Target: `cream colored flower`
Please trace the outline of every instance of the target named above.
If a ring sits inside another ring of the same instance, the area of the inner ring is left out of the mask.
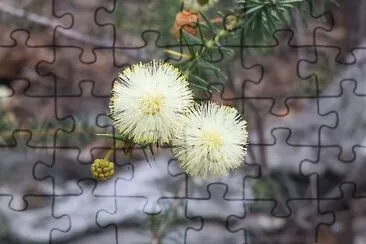
[[[172,152],[183,169],[190,175],[205,178],[209,176],[223,176],[228,174],[229,170],[234,169],[239,167],[243,161],[246,153],[246,148],[248,136],[246,128],[246,121],[242,119],[238,111],[234,108],[226,106],[221,106],[211,102],[197,105],[188,115],[184,116],[184,122],[178,127],[172,140]]]
[[[189,10],[193,12],[202,12],[207,10],[217,3],[219,1],[217,0],[180,0],[183,2],[184,6],[184,8]]]
[[[138,144],[165,143],[169,143],[173,130],[179,122],[180,115],[188,111],[193,104],[193,95],[188,82],[178,69],[167,63],[163,63],[159,61],[152,61],[145,64],[140,63],[126,69],[120,74],[113,87],[112,96],[110,103],[111,115],[115,123],[116,130]]]

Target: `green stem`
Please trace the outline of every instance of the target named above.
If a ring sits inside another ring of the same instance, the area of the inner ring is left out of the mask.
[[[109,161],[109,159],[111,156],[114,150],[114,148],[110,148],[112,149],[109,149],[106,153],[104,157],[104,161],[105,160]]]

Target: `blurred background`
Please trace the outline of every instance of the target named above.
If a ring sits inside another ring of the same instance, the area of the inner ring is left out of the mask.
[[[61,1],[25,0],[1,1],[0,7],[0,243],[225,243],[284,243],[359,244],[366,243],[366,179],[366,115],[365,111],[366,81],[366,26],[366,2],[360,0],[327,2],[323,9],[316,3],[308,14],[301,14],[296,8],[292,11],[290,24],[279,27],[267,44],[260,48],[254,43],[242,43],[239,38],[224,44],[234,51],[232,56],[215,64],[226,74],[227,79],[215,76],[205,77],[211,83],[223,83],[217,86],[220,92],[198,93],[202,98],[237,107],[249,123],[249,137],[248,154],[242,167],[226,177],[203,180],[185,175],[175,161],[167,148],[160,148],[154,159],[150,154],[150,166],[146,163],[142,150],[136,147],[131,163],[118,147],[112,156],[117,169],[115,176],[107,182],[97,182],[91,178],[89,167],[96,158],[100,158],[115,144],[114,140],[97,137],[95,133],[113,133],[113,125],[108,116],[108,103],[113,82],[121,69],[135,63],[158,59],[170,60],[164,49],[179,50],[180,42],[170,32],[183,5],[177,0],[70,0]],[[220,1],[206,13],[213,20],[220,16],[216,12],[235,5],[236,1]]]

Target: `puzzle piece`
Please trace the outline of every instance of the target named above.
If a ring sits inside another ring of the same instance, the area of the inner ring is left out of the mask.
[[[227,185],[224,183],[213,183],[208,185],[207,184],[208,197],[202,196],[200,198],[196,197],[190,197],[188,201],[187,211],[191,217],[199,217],[202,222],[202,227],[197,230],[187,230],[187,242],[190,243],[198,239],[201,240],[205,240],[204,243],[222,242],[227,241],[230,243],[244,243],[247,237],[241,233],[238,233],[227,231],[227,220],[233,215],[241,215],[243,212],[243,207],[244,201],[240,198],[236,199],[232,199],[230,195],[226,196],[229,190]],[[194,233],[198,231],[200,233]]]
[[[80,151],[76,148],[59,147],[54,149],[54,153],[53,156],[54,160],[52,164],[46,164],[43,162],[37,162],[34,166],[33,171],[36,177],[42,179],[52,179],[53,183],[58,187],[55,190],[55,195],[61,196],[65,194],[68,195],[74,195],[80,193],[80,187],[78,183],[82,179],[86,180],[91,179],[90,170],[90,166],[93,160],[87,158],[87,162],[80,159]],[[128,180],[133,178],[133,169],[130,165],[125,163],[117,153],[115,157],[117,166],[114,171],[118,172],[122,171],[122,175],[119,175],[120,179]],[[58,174],[55,172],[62,172],[62,174]]]
[[[31,4],[23,2],[20,4],[2,2],[0,5],[2,20],[2,24],[8,27],[2,33],[7,36],[10,33],[17,31],[21,31],[26,32],[29,38],[25,44],[30,47],[52,47],[55,45],[54,38],[55,30],[58,29],[72,28],[72,18],[68,18],[65,16],[58,17],[53,14],[53,1],[48,3],[43,2],[41,3],[37,0],[38,3]],[[35,5],[41,8],[34,8]],[[38,13],[39,10],[42,13]]]
[[[114,185],[116,200],[115,207],[101,210],[97,218],[97,222],[103,227],[114,226],[117,237],[116,244],[126,239],[122,234],[124,229],[123,224],[129,221],[140,226],[138,230],[142,232],[140,238],[152,238],[147,230],[146,221],[157,221],[161,224],[156,217],[170,215],[165,211],[172,206],[183,204],[186,200],[186,189],[185,176],[177,166],[175,160],[166,160],[166,158],[158,158],[161,160],[151,161],[150,165],[146,162],[142,161],[131,164],[133,175],[128,179],[117,178]],[[159,184],[159,188],[152,187],[148,189],[146,186]],[[159,228],[159,226],[149,226],[152,228]]]
[[[77,184],[80,190],[74,194],[69,191],[65,194],[60,194],[55,197],[54,210],[53,214],[57,216],[66,216],[70,222],[67,232],[58,233],[54,240],[69,240],[77,236],[86,231],[92,231],[96,232],[102,230],[96,221],[96,217],[101,208],[109,208],[114,206],[115,200],[115,193],[107,194],[113,190],[113,184],[105,184],[101,183],[95,184],[95,182],[92,183],[87,180],[78,179]],[[96,189],[102,193],[101,195],[95,194]],[[93,203],[90,207],[86,208],[91,202]]]
[[[177,166],[175,160],[172,159],[166,160],[167,159],[158,161],[130,163],[133,170],[133,174],[131,178],[127,180],[121,179],[116,182],[116,195],[122,197],[139,197],[145,199],[147,203],[143,212],[152,213],[159,212],[157,205],[157,201],[161,198],[186,198],[186,181],[185,176]],[[164,180],[164,185],[159,189],[146,187],[142,188],[139,188],[140,185],[151,186],[162,183]]]
[[[83,34],[88,34],[88,32],[97,33],[105,37],[105,45],[97,45],[99,46],[112,47],[115,34],[115,29],[113,25],[103,23],[105,18],[110,19],[104,15],[101,16],[101,12],[105,12],[109,13],[113,12],[115,2],[114,3],[108,2],[99,1],[91,2],[87,3],[83,1],[69,1],[61,3],[57,1],[52,1],[52,13],[55,17],[59,18],[63,18],[65,16],[69,16],[72,21],[72,25],[66,29],[68,29],[71,31],[76,30],[76,33]],[[64,46],[69,46],[64,44],[58,39],[60,39],[56,29],[55,39],[57,40],[57,45]],[[88,29],[84,29],[87,25]]]
[[[23,209],[19,211],[11,209],[1,209],[1,213],[6,216],[8,228],[11,230],[8,235],[12,241],[20,243],[24,242],[43,243],[52,243],[54,238],[61,232],[62,233],[67,232],[71,224],[70,219],[63,215],[59,216],[54,214],[54,205],[55,199],[50,196],[35,196],[30,195],[24,197],[28,202],[32,203],[36,206],[42,203],[43,207],[38,207],[34,209],[30,208]]]
[[[0,192],[2,199],[6,199],[10,202],[3,202],[2,206],[7,207],[12,210],[17,211],[21,211],[28,208],[29,204],[27,201],[27,196],[44,197],[51,197],[54,193],[52,181],[48,178],[45,182],[41,183],[41,178],[38,178],[34,175],[33,166],[39,162],[42,162],[48,164],[52,163],[52,153],[53,145],[33,144],[31,140],[32,135],[30,131],[15,131],[12,135],[12,140],[11,144],[0,145],[3,159],[2,162],[2,179],[4,180]],[[17,186],[14,190],[13,184]]]
[[[342,106],[346,106],[350,109],[343,113],[337,113],[338,123],[334,128],[323,128],[321,135],[322,139],[321,144],[325,147],[335,147],[339,149],[338,160],[347,162],[355,160],[354,150],[359,147],[366,136],[365,132],[357,128],[349,129],[349,125],[346,123],[350,123],[349,118],[351,117],[360,122],[365,124],[366,118],[363,112],[362,105],[366,104],[366,86],[365,82],[360,82],[356,83],[356,80],[352,79],[353,80],[343,80],[340,82],[341,88],[341,93],[333,96],[328,93],[324,94],[327,98],[325,97],[320,100],[320,112],[323,113],[334,111],[334,108]],[[334,135],[342,137],[343,139],[339,144],[329,143],[337,141]],[[357,89],[365,93],[357,93]],[[351,135],[353,140],[347,139]],[[357,88],[357,83],[361,87]]]
[[[57,77],[57,91],[59,95],[64,95],[79,94],[79,82],[89,81],[94,83],[95,90],[95,94],[102,95],[109,95],[112,84],[114,80],[117,76],[121,66],[127,64],[125,56],[118,56],[118,62],[123,64],[119,67],[112,66],[115,59],[112,51],[107,49],[107,50],[98,49],[93,51],[92,55],[88,55],[86,59],[85,57],[83,49],[79,47],[70,47],[54,47],[54,59],[49,62],[44,62],[41,64],[41,68],[48,70]],[[102,74],[95,70],[105,70],[106,73]]]
[[[48,83],[52,83],[52,81],[47,80],[47,75],[43,75],[39,69],[38,64],[43,61],[52,60],[52,52],[46,48],[52,47],[52,45],[46,46],[30,46],[29,43],[30,37],[29,33],[23,30],[13,30],[9,36],[9,40],[5,43],[0,45],[0,50],[2,61],[1,76],[9,78],[22,77],[22,75],[26,75],[28,81],[29,80],[42,79],[38,82],[44,85]],[[8,58],[5,60],[3,59]]]
[[[350,64],[348,69],[340,77],[336,76],[335,83],[323,92],[321,97],[319,97],[319,113],[324,114],[334,114],[337,118],[337,123],[332,126],[323,126],[319,132],[320,140],[320,149],[316,162],[311,160],[314,164],[319,162],[320,166],[319,171],[314,171],[319,173],[323,172],[325,167],[342,176],[351,170],[350,164],[356,165],[362,162],[362,157],[357,157],[356,152],[364,150],[364,139],[366,135],[361,126],[356,125],[365,123],[364,113],[362,107],[365,103],[365,83],[363,79],[363,72],[361,67],[356,64]],[[361,48],[358,52],[353,52],[358,54],[358,60],[361,60],[364,55]],[[340,108],[348,108],[342,113],[337,112]],[[350,117],[355,117],[357,120],[349,120]],[[351,137],[353,139],[347,139]]]
[[[88,125],[96,125],[99,119],[107,116],[108,106],[108,100],[109,96],[98,95],[93,93],[94,83],[88,82],[80,82],[80,88],[81,90],[79,94],[71,94],[59,95],[55,98],[57,117],[64,120],[67,119],[73,120],[74,127],[69,131],[61,131],[56,137],[56,146],[61,146],[76,147],[80,146],[80,140],[76,140],[80,137],[83,130]],[[71,143],[71,140],[66,140],[66,144],[63,139],[68,137],[74,137],[76,142],[75,144]],[[88,105],[92,100],[95,101],[95,106],[91,109]],[[65,104],[77,104],[79,105],[75,110],[75,106],[65,106]],[[88,90],[87,92],[84,90]]]
[[[158,213],[153,214],[140,211],[146,208],[146,203],[143,198],[129,197],[117,197],[114,210],[100,210],[97,217],[97,223],[102,227],[107,229],[113,227],[115,234],[110,236],[116,236],[116,240],[110,243],[118,243],[135,240],[141,242],[146,242],[152,239],[157,238],[162,239],[163,243],[169,243],[169,240],[173,239],[179,243],[183,243],[185,239],[185,228],[187,220],[182,223],[181,217],[179,227],[175,227],[179,230],[172,229],[174,230],[168,229],[173,233],[167,233],[161,236],[159,230],[162,225],[173,224],[171,221],[178,215],[179,217],[187,215],[184,205],[185,199],[161,199],[160,204],[162,207]],[[132,229],[129,229],[126,224],[136,226]],[[198,228],[194,222],[192,227],[187,228]]]
[[[39,93],[37,94],[33,89],[30,81],[21,78],[12,80],[12,84],[13,90],[8,97],[0,98],[3,107],[9,111],[9,119],[15,122],[11,125],[15,129],[34,130],[38,129],[47,130],[46,134],[44,130],[43,133],[36,133],[35,137],[40,138],[44,138],[49,144],[53,144],[53,138],[50,137],[56,133],[55,129],[57,128],[66,130],[70,130],[72,121],[73,120],[63,119],[57,114],[56,104],[56,100],[53,94],[44,92],[44,94]],[[42,107],[41,111],[37,110],[38,105]],[[42,92],[42,88],[38,89]],[[48,90],[48,87],[43,90]],[[11,131],[6,132],[11,134]]]
[[[111,87],[120,70],[134,63],[164,58],[164,49],[187,51],[189,47],[182,47],[182,42],[166,36],[174,22],[174,15],[181,10],[181,3],[165,0],[144,2],[126,1],[53,1],[25,0],[14,3],[0,3],[1,21],[6,27],[0,26],[0,83],[8,87],[5,95],[0,95],[0,243],[140,243],[315,243],[351,243],[342,232],[352,233],[360,239],[360,235],[352,230],[364,229],[362,218],[366,186],[362,178],[366,155],[365,113],[363,108],[366,91],[364,79],[365,44],[350,46],[355,30],[347,30],[357,12],[348,8],[353,4],[362,11],[364,6],[358,1],[344,4],[345,10],[327,5],[331,10],[316,11],[319,7],[316,1],[308,1],[310,14],[308,27],[302,25],[299,11],[294,11],[290,25],[270,33],[267,44],[240,32],[232,43],[223,41],[219,50],[213,51],[206,61],[213,63],[228,73],[228,78],[210,76],[208,88],[217,87],[220,92],[209,92],[204,99],[237,107],[248,122],[249,136],[248,154],[242,167],[232,172],[226,177],[203,180],[186,175],[171,156],[168,148],[160,148],[155,160],[150,154],[148,162],[141,160],[145,156],[137,145],[130,163],[115,140],[95,136],[96,133],[115,133],[112,122],[107,115]],[[110,160],[115,163],[115,176],[105,183],[91,179],[90,166],[94,159],[102,157],[112,149]],[[225,25],[212,10],[209,21],[221,28]],[[223,48],[233,48],[233,60],[224,59]],[[252,54],[259,49],[267,51],[262,57]],[[32,115],[43,122],[37,125],[30,119]],[[219,2],[217,6],[230,4],[235,1]],[[344,222],[342,215],[349,215],[350,222]],[[252,19],[243,19],[247,25]],[[357,203],[360,209],[354,213]]]

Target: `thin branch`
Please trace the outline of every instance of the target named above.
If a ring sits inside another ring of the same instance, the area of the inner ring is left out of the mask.
[[[301,20],[301,14],[299,9],[297,9],[293,14],[295,21],[295,28],[298,34],[296,36],[296,40],[297,44],[295,45],[299,46],[303,45],[303,41],[305,41],[305,30],[304,25]],[[298,48],[297,51],[298,60],[301,60],[305,58],[306,56],[304,51],[302,48]],[[309,63],[305,62],[298,68],[302,67],[301,71],[300,69],[299,72],[299,73],[306,74],[308,70],[308,64]]]
[[[267,151],[264,145],[265,141],[263,122],[263,119],[258,110],[252,102],[248,100],[246,100],[246,104],[248,105],[250,110],[251,110],[255,117],[256,125],[256,131],[258,135],[259,141],[259,148],[258,148],[260,159],[260,163],[262,167],[262,171],[263,175],[268,175],[269,173],[267,158]]]
[[[29,21],[49,28],[55,30],[55,28],[64,26],[59,22],[37,14],[27,12],[22,9],[18,9],[14,7],[4,3],[0,3],[0,11],[16,17],[25,19]],[[69,29],[57,28],[57,32],[71,39],[76,40],[89,45],[93,45],[99,47],[110,47],[121,46],[117,42],[117,40],[114,44],[114,40],[108,39],[102,39],[83,34],[73,29]],[[140,59],[140,58],[136,51],[126,49],[123,53],[134,59]]]

